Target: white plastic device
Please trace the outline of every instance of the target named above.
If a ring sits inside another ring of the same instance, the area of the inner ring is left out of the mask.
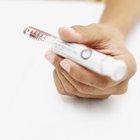
[[[127,68],[125,62],[122,60],[117,60],[112,57],[108,55],[106,55],[87,47],[87,46],[81,44],[73,43],[69,43],[64,41],[57,37],[52,35],[45,32],[32,27],[28,27],[24,30],[24,34],[34,39],[46,42],[52,51],[57,54],[63,57],[70,59],[79,64],[99,74],[110,77],[113,81],[118,81],[122,79],[125,76]]]

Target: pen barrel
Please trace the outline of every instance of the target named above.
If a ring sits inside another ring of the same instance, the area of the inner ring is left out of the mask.
[[[47,42],[51,42],[49,43],[51,46],[51,50],[55,53],[63,57],[70,59],[79,64],[93,71],[98,73],[98,74],[110,77],[113,81],[117,81],[121,80],[125,76],[127,68],[126,69],[126,65],[124,61],[115,59],[112,57],[101,53],[85,46],[85,45],[73,43],[68,43],[58,38],[50,38],[52,37],[48,38]]]
[[[25,28],[24,33],[27,36],[36,40],[43,41],[47,43],[46,45],[50,47],[53,52],[63,57],[70,59],[87,68],[102,75],[110,77],[112,80],[117,81],[121,80],[125,76],[127,68],[125,62],[121,60],[117,60],[112,57],[108,55],[106,55],[87,47],[87,46],[81,44],[71,43],[66,42],[50,34],[37,29],[29,26],[30,27]]]

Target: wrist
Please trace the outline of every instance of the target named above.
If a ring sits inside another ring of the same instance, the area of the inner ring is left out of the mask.
[[[106,20],[108,21],[104,20],[102,20],[98,23],[103,24],[109,26],[112,28],[116,29],[116,31],[117,29],[119,33],[120,32],[123,36],[125,39],[127,37],[128,31],[128,26],[130,25],[122,25],[125,24],[118,21],[112,20]]]
[[[105,31],[106,33],[106,35],[112,37],[113,40],[116,40],[124,42],[125,38],[126,37],[122,31],[113,24],[107,22],[103,23],[105,22],[101,22],[100,24],[99,22],[99,25],[104,33]]]

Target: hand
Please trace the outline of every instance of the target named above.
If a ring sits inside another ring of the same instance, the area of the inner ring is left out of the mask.
[[[64,40],[70,42],[74,42],[87,45],[87,46],[107,55],[109,55],[115,58],[116,59],[121,59],[126,62],[127,68],[127,72],[125,76],[122,80],[116,82],[111,80],[109,77],[100,75],[83,67],[76,63],[68,59],[63,58],[57,55],[50,51],[46,53],[46,58],[55,66],[54,75],[54,79],[57,89],[60,94],[66,95],[77,96],[87,98],[91,98],[104,99],[114,94],[122,94],[126,92],[128,87],[128,83],[129,79],[133,76],[136,71],[136,65],[135,60],[131,54],[127,49],[124,44],[124,38],[121,32],[117,29],[108,25],[102,24],[90,24],[92,25],[84,26],[74,26],[70,28],[61,27],[59,30],[60,37]]]

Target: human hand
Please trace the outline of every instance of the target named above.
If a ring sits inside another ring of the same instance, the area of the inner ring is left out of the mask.
[[[56,86],[59,93],[65,95],[77,96],[87,98],[92,98],[103,99],[109,97],[110,95],[117,94],[122,94],[126,92],[128,87],[128,83],[129,79],[133,76],[136,71],[136,64],[135,60],[131,54],[127,49],[124,44],[124,38],[121,32],[117,29],[108,25],[102,24],[91,24],[87,26],[74,26],[70,28],[65,28],[63,27],[59,28],[59,33],[61,38],[66,41],[69,42],[73,42],[87,45],[87,46],[107,55],[109,55],[115,58],[116,59],[120,59],[124,61],[126,63],[127,67],[127,72],[125,76],[122,80],[115,82],[117,81],[112,81],[109,77],[100,75],[95,72],[91,71],[68,59],[63,58],[57,55],[50,51],[46,53],[46,59],[48,59],[55,67],[55,69],[53,73]]]

